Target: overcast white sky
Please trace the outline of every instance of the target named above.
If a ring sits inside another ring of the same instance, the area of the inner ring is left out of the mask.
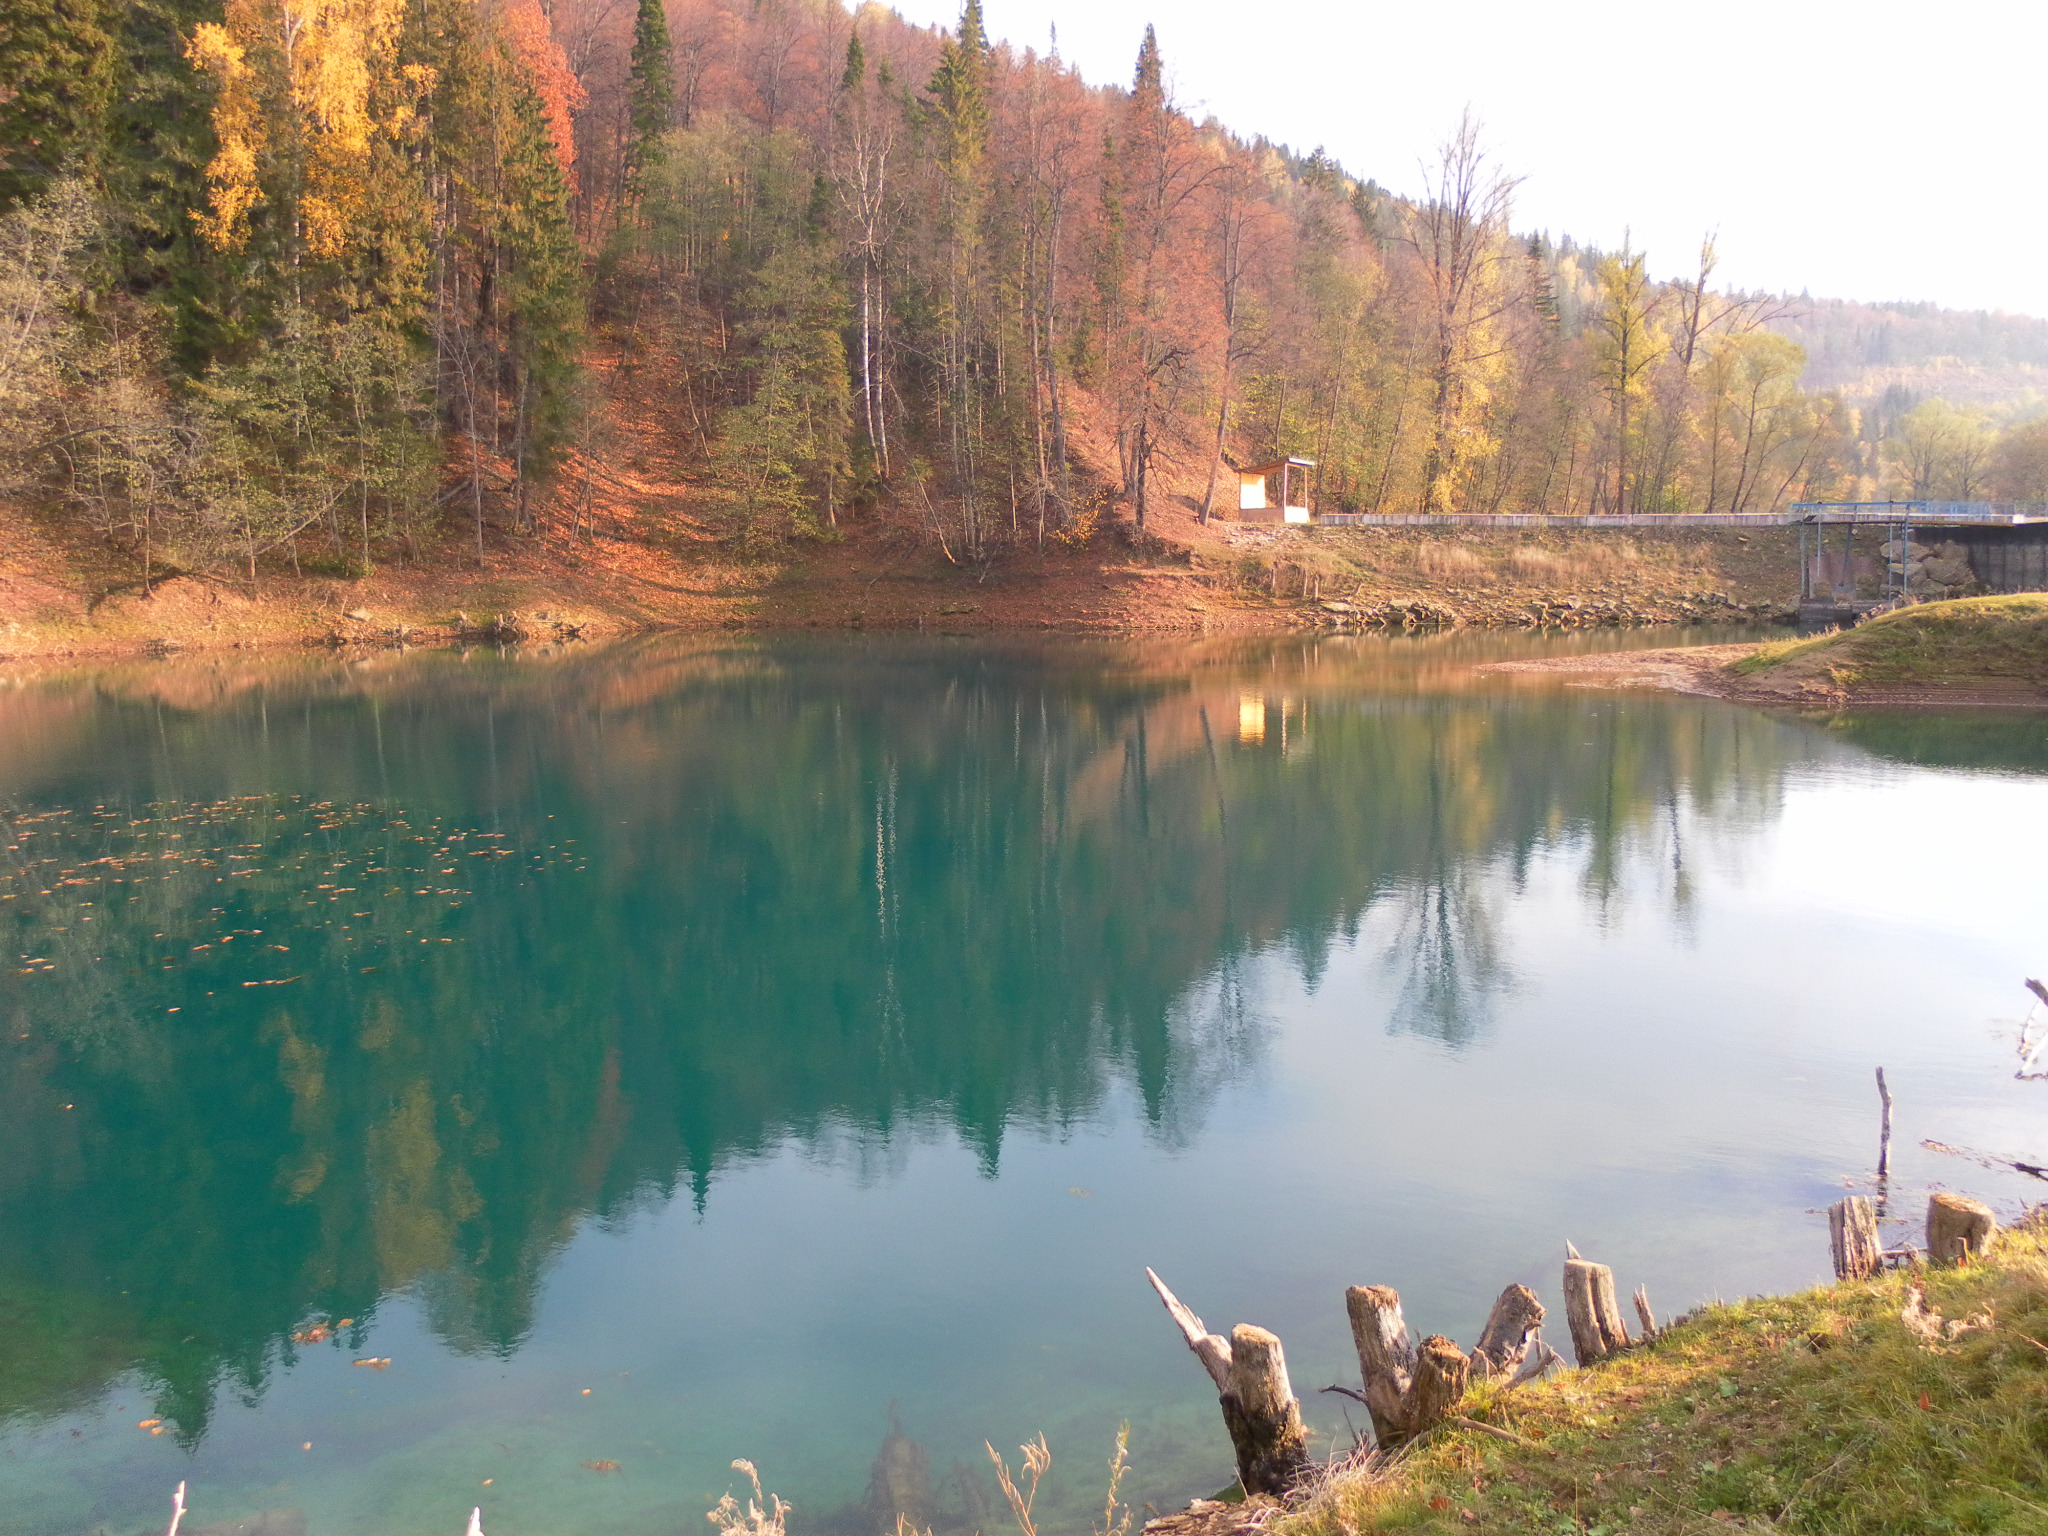
[[[2037,3],[1847,4],[1807,0],[1728,0],[1705,6],[1597,0],[1567,8],[1510,0],[1348,0],[983,0],[992,35],[1042,49],[1054,23],[1063,54],[1093,82],[1127,83],[1145,22],[1154,21],[1181,105],[1306,151],[1320,142],[1350,170],[1404,193],[1419,189],[1419,164],[1470,103],[1504,165],[1523,178],[1515,222],[1614,248],[1628,227],[1660,276],[1690,269],[1703,231],[1718,227],[1723,284],[1866,300],[1911,299],[2048,316],[2047,9]],[[915,22],[953,24],[959,0],[893,0]]]

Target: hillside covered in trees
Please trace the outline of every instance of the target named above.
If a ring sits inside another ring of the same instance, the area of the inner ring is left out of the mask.
[[[1814,389],[1786,302],[1717,290],[1710,241],[1691,277],[1658,280],[1635,252],[1601,253],[1515,230],[1512,182],[1470,120],[1450,130],[1419,199],[1177,108],[1149,29],[1127,86],[1090,85],[1058,58],[991,41],[973,0],[950,33],[818,0],[14,0],[0,40],[0,457],[10,499],[101,540],[138,568],[360,575],[388,561],[451,559],[584,534],[604,471],[652,436],[687,469],[671,533],[744,559],[878,530],[983,569],[1014,548],[1085,544],[1107,517],[1148,532],[1228,507],[1226,462],[1307,455],[1320,509],[1595,512],[1769,509],[1795,499],[1882,495],[2048,496],[2048,427],[1896,391],[1880,402]]]

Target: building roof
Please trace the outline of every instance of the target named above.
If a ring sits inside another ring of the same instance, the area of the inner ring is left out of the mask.
[[[1290,456],[1286,458],[1266,463],[1246,465],[1233,465],[1237,472],[1244,475],[1264,475],[1278,472],[1287,467],[1308,468],[1315,467],[1315,461],[1301,456]]]

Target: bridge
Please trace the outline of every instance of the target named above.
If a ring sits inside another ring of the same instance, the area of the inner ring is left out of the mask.
[[[1910,598],[1905,560],[1855,551],[1858,529],[1882,529],[1886,543],[1902,551],[1918,533],[1939,532],[1942,542],[1960,545],[1978,584],[1990,592],[2048,591],[2048,503],[1924,500],[1875,502],[1799,502],[1777,511],[1613,514],[1321,513],[1315,523],[1330,528],[1599,529],[1685,530],[1702,529],[1800,529],[1801,615],[1814,622],[1852,621],[1866,612]]]

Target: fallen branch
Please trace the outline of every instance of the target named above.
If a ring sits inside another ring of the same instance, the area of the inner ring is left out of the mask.
[[[1502,1428],[1463,1416],[1453,1415],[1444,1422],[1466,1429],[1482,1433],[1522,1447],[1535,1447],[1537,1442]]]
[[[1233,1352],[1228,1341],[1210,1332],[1202,1320],[1181,1302],[1149,1266],[1144,1272],[1169,1314],[1182,1332],[1190,1349],[1194,1352],[1220,1391],[1229,1391]]]
[[[2008,1169],[2040,1179],[2048,1180],[2048,1166],[1998,1157],[1973,1150],[1956,1147],[1929,1139],[1920,1143],[1924,1148],[1940,1153],[1967,1158],[1987,1167]]]

